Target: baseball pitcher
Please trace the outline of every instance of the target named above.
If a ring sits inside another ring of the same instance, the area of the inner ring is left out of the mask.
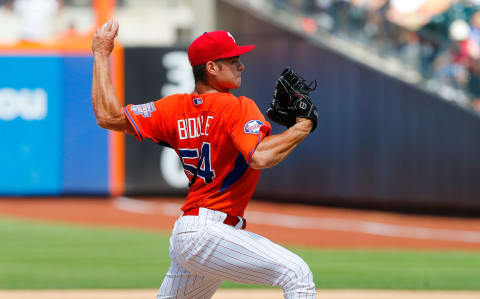
[[[290,69],[286,69],[277,81],[272,102],[266,114],[272,120],[286,126],[287,130],[277,135],[271,135],[271,126],[252,99],[245,97],[236,97],[229,91],[239,87],[244,66],[238,57],[252,50],[254,46],[239,46],[230,32],[218,31],[205,33],[194,40],[188,49],[188,55],[195,79],[195,90],[188,94],[174,94],[150,103],[121,107],[117,99],[110,75],[109,59],[119,27],[117,22],[110,20],[93,36],[94,68],[93,72],[92,103],[99,126],[133,135],[140,141],[148,138],[159,144],[173,148],[179,156],[189,181],[189,192],[172,232],[170,240],[170,252],[171,264],[156,298],[211,298],[224,280],[253,284],[263,284],[282,287],[285,298],[315,298],[316,293],[312,275],[308,266],[299,256],[263,237],[246,230],[247,220],[243,218],[245,209],[255,189],[261,169],[272,167],[284,160],[292,151],[317,125],[317,111],[309,96],[310,91],[314,88]]]

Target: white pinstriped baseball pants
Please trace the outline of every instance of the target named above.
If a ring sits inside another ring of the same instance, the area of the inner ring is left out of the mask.
[[[157,295],[157,299],[176,298],[183,298],[196,299],[211,298],[224,280],[253,284],[263,284],[282,287],[286,299],[311,299],[316,297],[316,292],[312,274],[308,266],[300,257],[284,248],[261,236],[241,229],[242,220],[234,227],[222,223],[227,215],[222,212],[201,208],[198,216],[182,216],[176,222],[170,240],[170,252],[171,264]]]

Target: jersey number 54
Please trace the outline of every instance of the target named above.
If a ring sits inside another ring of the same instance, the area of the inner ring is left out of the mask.
[[[179,149],[179,153],[183,167],[186,171],[195,176],[195,174],[203,179],[203,181],[207,184],[212,182],[215,176],[215,172],[211,166],[211,144],[207,142],[204,142],[201,147],[200,154],[197,148],[193,149]],[[198,157],[198,163],[196,167],[194,164],[190,164],[185,160],[196,160]]]

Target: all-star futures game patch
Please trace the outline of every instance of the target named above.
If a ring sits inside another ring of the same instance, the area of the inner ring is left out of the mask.
[[[244,132],[250,134],[259,134],[260,130],[260,128],[265,124],[259,120],[251,120],[247,122],[244,127]]]
[[[144,117],[142,118],[146,118],[150,117],[152,112],[156,110],[153,102],[149,102],[149,103],[137,105],[132,105],[130,109],[136,114],[134,115],[140,115],[140,114]]]

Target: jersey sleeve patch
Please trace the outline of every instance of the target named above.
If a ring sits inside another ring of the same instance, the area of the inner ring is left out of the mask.
[[[136,114],[134,115],[142,115],[143,118],[147,118],[151,116],[151,113],[155,111],[156,110],[155,106],[153,102],[149,102],[149,103],[137,105],[132,105],[130,109],[132,109],[130,110]]]
[[[265,125],[264,124],[262,121],[258,120],[251,120],[247,122],[244,127],[244,132],[248,134],[256,134],[258,135],[260,131],[260,128]]]

